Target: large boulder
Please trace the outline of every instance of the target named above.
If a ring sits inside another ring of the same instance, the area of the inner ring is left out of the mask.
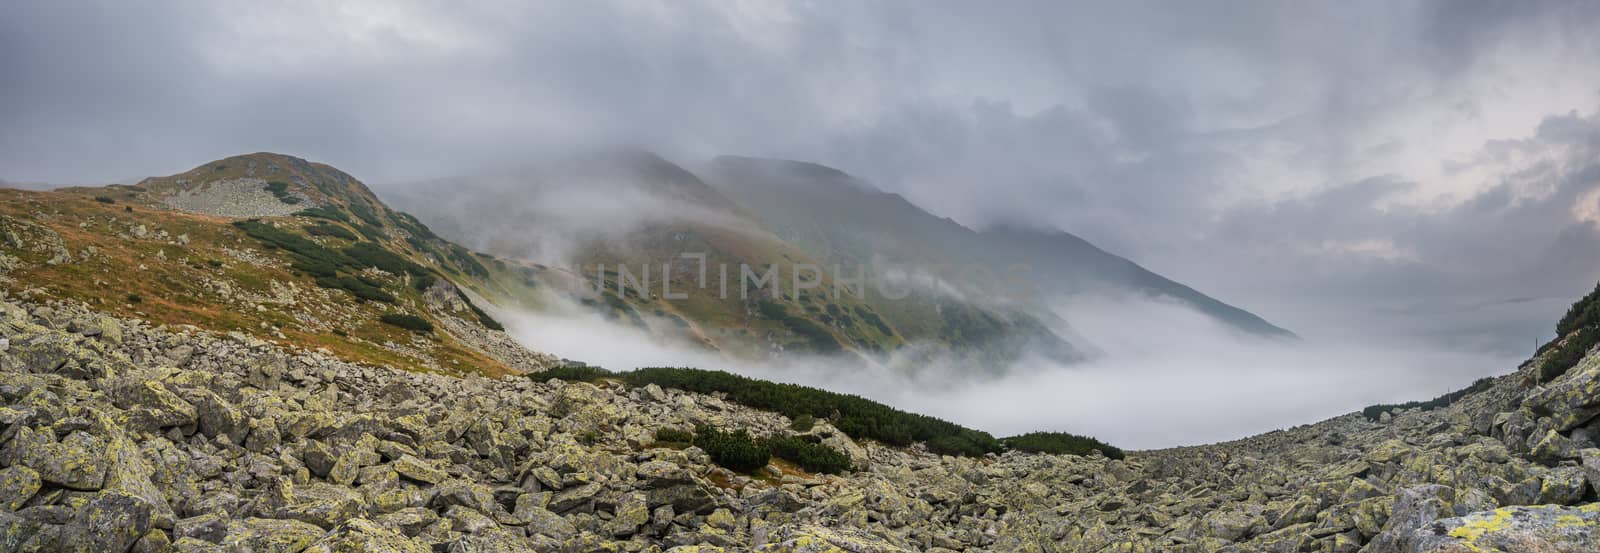
[[[1600,415],[1600,355],[1590,355],[1563,375],[1530,395],[1524,403],[1535,413],[1550,418],[1555,430],[1564,432],[1580,426]]]
[[[1465,516],[1440,520],[1414,532],[1409,551],[1416,553],[1522,552],[1557,553],[1587,553],[1600,550],[1600,506],[1592,505],[1574,508],[1550,505],[1530,507],[1519,506],[1474,513]]]
[[[378,553],[430,553],[432,549],[393,530],[384,528],[371,521],[359,518],[350,520],[322,537],[305,549],[304,553],[334,553],[355,552]]]
[[[77,511],[75,515],[61,530],[61,550],[72,552],[126,551],[151,529],[151,506],[145,499],[114,492],[102,492],[85,506]]]

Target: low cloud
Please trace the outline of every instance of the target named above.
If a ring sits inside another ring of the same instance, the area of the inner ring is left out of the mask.
[[[1361,409],[1365,405],[1427,399],[1464,387],[1478,377],[1511,372],[1520,358],[1451,350],[1375,346],[1362,343],[1264,340],[1239,335],[1184,307],[1170,303],[1128,299],[1080,301],[1061,311],[1072,328],[1101,351],[1088,362],[1064,365],[1026,355],[999,377],[976,375],[958,366],[926,366],[914,373],[899,372],[852,357],[790,357],[769,361],[740,361],[617,324],[579,308],[498,315],[514,337],[534,349],[616,370],[655,366],[685,366],[721,370],[774,381],[795,383],[860,395],[910,411],[932,415],[1003,436],[1038,430],[1064,431],[1095,436],[1121,447],[1141,449],[1211,443],[1316,421]]]

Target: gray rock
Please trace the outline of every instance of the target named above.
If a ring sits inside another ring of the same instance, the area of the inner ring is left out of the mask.
[[[61,529],[64,551],[98,552],[103,551],[125,551],[151,530],[151,507],[144,499],[113,492],[99,493]]]

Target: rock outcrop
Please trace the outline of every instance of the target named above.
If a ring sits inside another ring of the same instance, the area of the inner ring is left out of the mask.
[[[851,455],[860,470],[833,477],[771,467],[756,477],[716,468],[701,450],[654,446],[653,430],[710,422],[763,435],[790,432],[785,417],[678,390],[412,373],[347,363],[324,354],[284,350],[263,341],[111,318],[73,305],[0,304],[0,551],[452,551],[767,551],[771,552],[1024,551],[1193,551],[1329,552],[1592,551],[1600,547],[1600,511],[1594,503],[1600,475],[1594,390],[1600,383],[1600,355],[1544,386],[1526,390],[1522,374],[1510,375],[1444,409],[1390,413],[1373,422],[1357,414],[1223,444],[1132,453],[1125,459],[1008,453],[975,460],[854,442],[822,421],[812,430]]]

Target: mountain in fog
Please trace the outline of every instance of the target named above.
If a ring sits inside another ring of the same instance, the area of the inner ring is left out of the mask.
[[[1073,343],[1062,321],[1045,319],[1000,302],[907,287],[904,297],[890,302],[872,296],[870,286],[836,281],[828,259],[774,233],[764,219],[685,169],[646,151],[614,151],[546,162],[504,173],[393,186],[384,190],[391,201],[413,212],[444,235],[498,256],[537,263],[550,275],[565,275],[599,291],[585,298],[567,286],[546,287],[549,291],[620,323],[668,338],[684,339],[737,358],[760,358],[798,354],[851,355],[894,366],[917,369],[937,359],[997,372],[1023,355],[1037,355],[1064,363],[1084,358],[1084,349]],[[741,266],[759,273],[775,266],[780,296],[769,294],[771,286],[742,291]],[[796,271],[814,288],[794,290]]]
[[[1069,300],[1082,295],[1130,294],[1179,302],[1233,329],[1260,336],[1293,337],[1293,333],[1240,308],[1228,304],[1102,249],[1068,232],[1002,228],[977,231],[929,213],[896,194],[882,192],[869,183],[830,167],[800,161],[724,156],[714,159],[703,172],[709,182],[759,217],[781,237],[819,254],[831,263],[864,263],[874,261],[929,267],[983,267],[989,269],[992,279],[978,269],[974,278],[951,278],[1035,304],[1039,301]]]

